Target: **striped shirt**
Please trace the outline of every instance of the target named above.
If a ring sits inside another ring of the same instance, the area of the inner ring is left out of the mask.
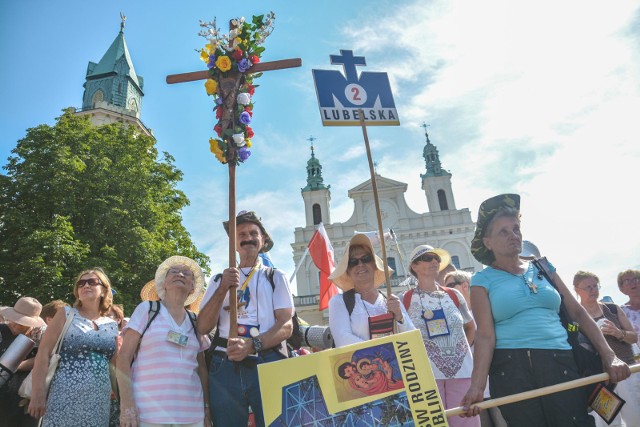
[[[160,311],[143,336],[138,353],[132,367],[132,385],[134,398],[141,422],[164,424],[189,424],[204,421],[204,406],[202,386],[197,371],[198,364],[196,358],[198,351],[204,351],[209,345],[208,339],[203,339],[201,345],[196,336],[189,317],[185,316],[182,325],[177,325],[165,307],[160,303]],[[136,307],[125,329],[130,328],[141,334],[147,324],[149,312],[149,303],[144,301]],[[170,330],[188,336],[187,345],[183,347],[167,340]]]

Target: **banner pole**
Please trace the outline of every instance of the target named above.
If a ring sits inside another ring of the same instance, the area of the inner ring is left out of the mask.
[[[476,406],[482,409],[486,409],[490,408],[546,395],[608,380],[610,376],[606,373],[595,375],[574,380],[524,392],[472,404],[472,408]],[[447,409],[445,413],[447,417],[463,414],[466,411],[461,407]],[[640,364],[630,365],[630,369],[632,374],[640,372]]]
[[[382,258],[384,267],[385,279],[387,294],[387,298],[390,298],[392,293],[391,286],[388,276],[389,276],[389,270],[386,253],[386,246],[385,242],[378,195],[375,173],[370,148],[364,117],[364,113],[362,109],[358,110],[360,122],[362,128],[366,149],[370,172],[375,207],[378,226],[378,232],[381,239]]]

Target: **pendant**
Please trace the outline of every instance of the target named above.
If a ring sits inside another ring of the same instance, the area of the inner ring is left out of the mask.
[[[530,280],[527,284],[529,288],[531,293],[536,294],[537,294],[538,288],[537,290],[537,285],[535,284],[531,281]]]
[[[434,316],[434,315],[433,311],[427,308],[428,309],[423,309],[422,316],[425,319],[429,320],[433,318]]]

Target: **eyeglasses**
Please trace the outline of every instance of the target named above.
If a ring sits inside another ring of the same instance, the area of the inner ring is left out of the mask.
[[[463,282],[453,281],[448,283],[447,282],[446,287],[454,287],[458,285],[463,284],[461,283]]]
[[[101,285],[102,285],[102,283],[99,279],[93,278],[89,278],[91,279],[82,279],[77,282],[76,285],[77,288],[81,288],[87,285],[94,287]]]
[[[193,276],[193,272],[189,269],[181,269],[175,268],[171,268],[168,270],[168,274],[175,275],[181,274],[186,277]]]
[[[424,262],[430,262],[434,260],[435,259],[439,264],[441,261],[441,259],[438,255],[434,254],[424,254],[414,259],[413,264],[417,263],[421,261]]]
[[[632,278],[627,278],[623,280],[622,279],[622,284],[634,284],[632,283],[639,284],[640,282],[640,277],[636,277]]]
[[[366,255],[359,258],[349,258],[348,265],[349,269],[356,266],[360,264],[360,263],[365,264],[371,263],[373,259],[372,255]]]
[[[578,289],[590,292],[591,291],[599,290],[601,288],[600,284],[595,284],[597,285],[591,285],[583,287],[575,287]]]

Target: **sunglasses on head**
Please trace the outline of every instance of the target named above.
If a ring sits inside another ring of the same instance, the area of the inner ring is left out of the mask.
[[[446,287],[454,287],[458,285],[463,284],[461,283],[463,282],[453,281],[448,283],[447,282]]]
[[[372,262],[373,258],[372,255],[366,255],[359,258],[349,258],[348,265],[349,268],[354,267],[361,263],[363,264],[367,264],[371,262]]]
[[[102,283],[99,279],[93,278],[89,278],[91,279],[83,279],[79,280],[76,284],[77,287],[80,288],[84,287],[86,285],[93,287],[97,286],[102,285]]]
[[[435,254],[429,254],[431,253],[427,254],[424,254],[414,259],[413,263],[417,263],[421,261],[424,262],[430,262],[434,260],[434,259],[438,261],[436,262],[441,262],[441,260],[439,256]]]

